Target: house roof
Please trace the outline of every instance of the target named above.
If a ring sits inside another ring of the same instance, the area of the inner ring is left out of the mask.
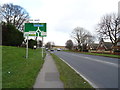
[[[113,44],[110,42],[100,42],[97,48],[98,49],[109,49],[107,50],[112,49]],[[102,43],[102,47],[101,45]]]
[[[111,49],[113,45],[111,42],[104,42],[104,46],[105,45],[107,49]]]
[[[99,44],[92,44],[90,47],[94,49],[96,49]]]

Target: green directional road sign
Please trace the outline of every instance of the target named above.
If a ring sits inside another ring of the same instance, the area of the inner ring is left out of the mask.
[[[29,36],[35,36],[46,37],[46,30],[47,32],[46,27],[46,23],[25,23],[24,28],[24,36],[27,36],[29,33]]]

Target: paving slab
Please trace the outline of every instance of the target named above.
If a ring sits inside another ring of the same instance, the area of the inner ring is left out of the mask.
[[[36,81],[33,87],[34,88],[64,88],[64,86],[62,82],[59,78],[60,76],[55,63],[53,59],[49,53],[47,53],[45,60],[45,61],[42,68],[39,73],[36,79]]]

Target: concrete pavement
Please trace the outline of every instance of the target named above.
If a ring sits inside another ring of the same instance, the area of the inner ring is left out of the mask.
[[[36,79],[36,81],[33,87],[34,88],[64,88],[64,86],[62,82],[60,81],[59,77],[59,73],[56,66],[54,61],[49,53],[47,53],[44,64],[43,65],[43,66]]]

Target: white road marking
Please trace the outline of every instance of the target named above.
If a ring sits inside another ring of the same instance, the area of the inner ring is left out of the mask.
[[[89,60],[98,62],[111,65],[117,67],[118,67],[118,64],[117,64],[110,62],[105,61],[98,59],[96,59],[88,57],[80,56],[73,54],[71,54],[71,55],[79,57],[84,58]]]
[[[79,72],[69,64],[64,60],[65,59],[59,58],[64,62],[70,67],[79,75],[85,80],[92,86],[95,88],[99,88],[97,86],[85,77],[84,75],[80,74],[80,72]]]

